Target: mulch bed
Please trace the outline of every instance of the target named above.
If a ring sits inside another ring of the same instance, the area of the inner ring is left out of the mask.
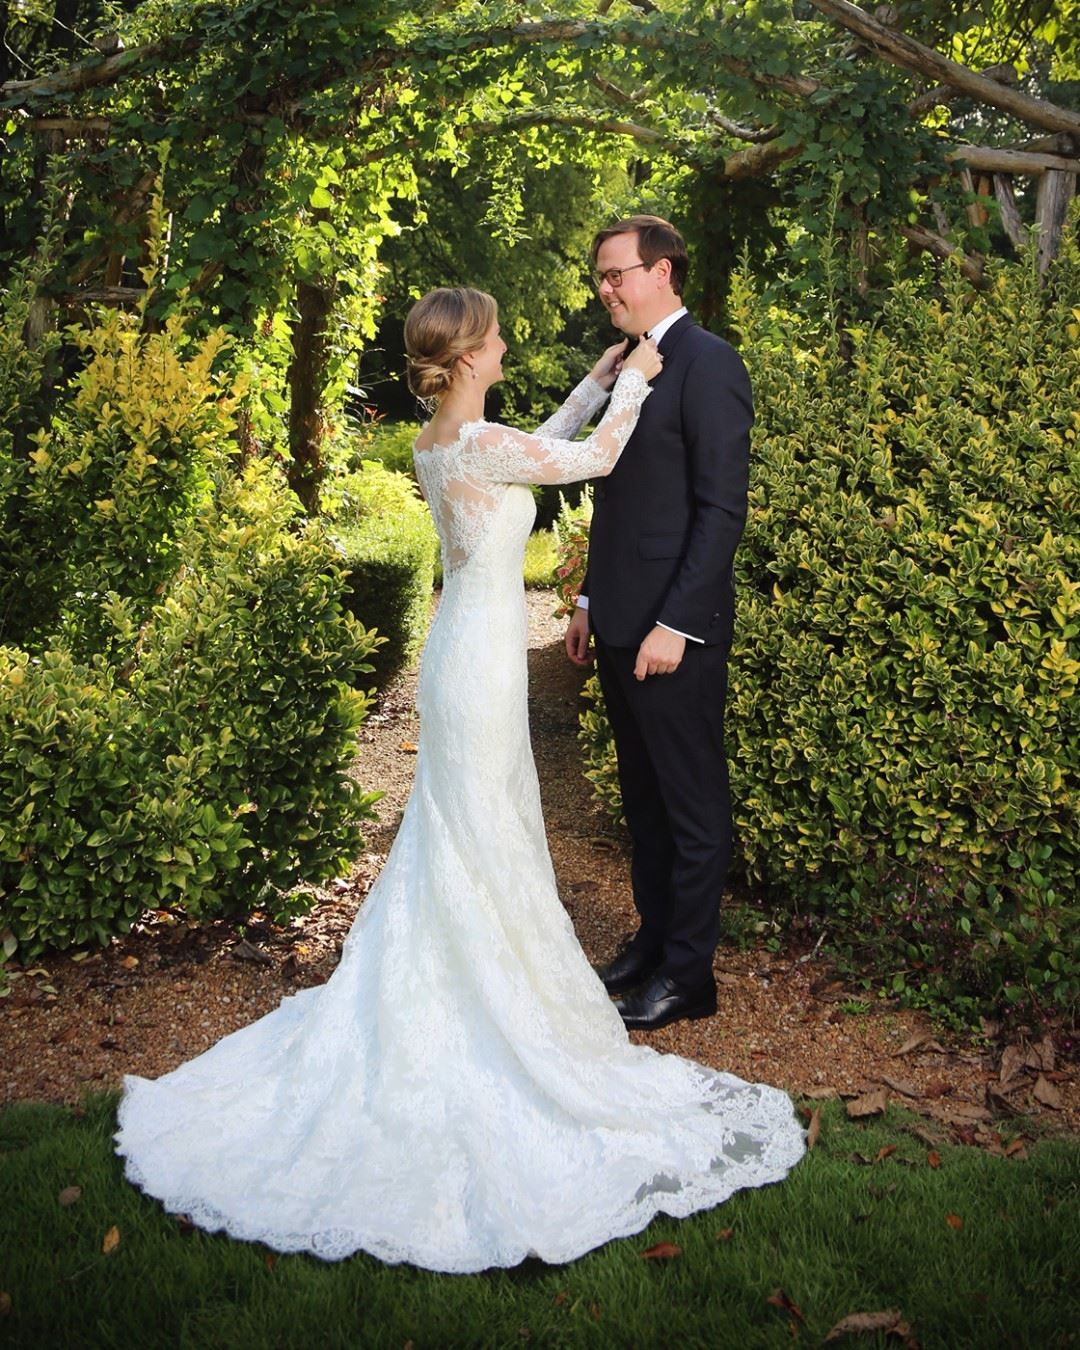
[[[118,1087],[125,1072],[155,1078],[271,1009],[295,989],[328,979],[354,917],[387,855],[411,784],[418,728],[414,707],[415,673],[393,682],[363,727],[355,775],[366,787],[384,790],[378,818],[349,877],[319,890],[319,905],[308,915],[280,928],[257,915],[243,933],[225,921],[195,925],[161,912],[149,912],[128,936],[99,951],[49,956],[27,969],[14,968],[10,995],[0,1002],[0,1101],[77,1102],[84,1090]],[[716,1017],[634,1036],[652,1046],[814,1099],[847,1097],[851,1114],[877,1113],[893,1100],[925,1116],[927,1140],[958,1140],[1016,1156],[1025,1138],[1080,1132],[1080,1097],[1075,1046],[1060,1029],[1012,1030],[1006,1044],[996,1027],[970,1043],[935,1032],[925,1017],[847,987],[821,955],[791,942],[785,950],[720,948],[716,964],[720,1003]],[[552,855],[564,902],[589,959],[603,960],[635,925],[624,836],[590,800],[589,786],[581,776],[576,731],[581,674],[566,661],[549,591],[530,591],[530,717]]]

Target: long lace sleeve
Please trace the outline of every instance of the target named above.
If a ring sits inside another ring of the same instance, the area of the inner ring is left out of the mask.
[[[586,376],[571,392],[562,405],[536,429],[534,435],[543,435],[566,439],[573,439],[602,406],[608,397],[608,392],[590,376]]]
[[[484,424],[468,438],[467,470],[470,477],[487,482],[554,484],[569,483],[609,473],[617,461],[636,424],[641,407],[651,391],[643,375],[638,370],[624,370],[616,381],[606,413],[590,436],[580,441],[549,435],[542,431],[531,435],[500,424]]]

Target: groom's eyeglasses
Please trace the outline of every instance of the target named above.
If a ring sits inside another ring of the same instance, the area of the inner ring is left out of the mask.
[[[605,282],[613,289],[618,288],[622,283],[623,277],[626,272],[642,268],[649,269],[651,264],[640,263],[624,268],[610,268],[602,272],[593,270],[591,274],[597,289]]]

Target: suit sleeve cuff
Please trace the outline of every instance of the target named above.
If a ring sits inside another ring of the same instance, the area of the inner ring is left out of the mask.
[[[704,639],[686,633],[676,629],[658,620],[657,625],[687,640],[703,645]]]

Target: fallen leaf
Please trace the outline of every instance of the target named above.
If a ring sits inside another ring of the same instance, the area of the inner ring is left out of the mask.
[[[192,1221],[189,1215],[185,1213],[178,1213],[173,1216],[176,1222],[178,1230],[183,1234],[189,1234],[195,1231],[196,1226]]]
[[[1023,1140],[1018,1138],[1012,1141],[1004,1150],[1004,1156],[1021,1160],[1026,1160],[1028,1156],[1025,1145]]]
[[[878,1332],[893,1332],[901,1336],[909,1335],[910,1327],[903,1319],[899,1310],[892,1309],[879,1312],[850,1314],[837,1323],[825,1336],[824,1341],[832,1341],[848,1335]]]
[[[31,968],[24,971],[23,974],[28,978],[39,976],[49,977],[50,972],[44,968]]]
[[[105,1234],[102,1244],[102,1253],[109,1256],[118,1246],[120,1242],[120,1232],[118,1226],[114,1225]]]
[[[113,1051],[119,1050],[122,1048],[120,1043],[114,1039],[110,1038],[105,1038],[98,1042],[99,1047],[106,1050]]]
[[[1001,1135],[994,1131],[976,1129],[976,1142],[982,1147],[995,1156],[1004,1156]]]
[[[1025,1072],[1027,1068],[1027,1053],[1026,1048],[1015,1044],[1004,1047],[999,1068],[999,1082],[1004,1085]]]
[[[806,1139],[806,1146],[808,1150],[812,1150],[815,1146],[820,1136],[820,1126],[821,1108],[817,1107],[813,1112],[810,1118]]]
[[[886,1110],[887,1102],[887,1095],[884,1089],[877,1089],[854,1099],[847,1104],[846,1110],[849,1118],[856,1119],[882,1114]]]
[[[601,1319],[601,1311],[599,1305],[594,1302],[589,1305],[589,1312],[594,1321],[599,1322]]]
[[[835,1099],[840,1095],[835,1087],[826,1086],[808,1088],[803,1090],[800,1095],[805,1098],[812,1100],[831,1100]]]
[[[727,1227],[716,1234],[717,1241],[729,1241],[733,1235],[734,1229],[731,1227]]]
[[[919,1089],[904,1081],[892,1078],[883,1074],[879,1074],[877,1079],[902,1095],[912,1098],[916,1098],[923,1095]]]
[[[266,1266],[269,1270],[273,1271],[277,1263],[277,1254],[273,1252],[264,1254],[264,1261]]]
[[[868,1193],[877,1198],[883,1198],[898,1189],[898,1182],[892,1182],[883,1187],[879,1187],[869,1182],[867,1186]]]
[[[931,1130],[917,1123],[913,1122],[900,1127],[908,1133],[919,1139],[930,1148],[935,1148],[943,1142],[940,1132]]]
[[[139,966],[139,958],[132,955],[130,955],[123,958],[120,962],[121,966],[129,970],[133,970]]]
[[[418,753],[418,747],[417,743],[406,740],[400,741],[399,749],[405,753],[414,754]]]
[[[569,892],[573,894],[589,893],[598,889],[598,883],[590,878],[568,882],[564,888]]]
[[[963,1219],[959,1216],[955,1214],[948,1214],[946,1217],[947,1224],[953,1229],[958,1231],[963,1228]]]
[[[928,1032],[922,1031],[914,1034],[907,1040],[901,1048],[894,1053],[896,1057],[906,1055],[923,1046],[931,1039]]]
[[[881,1162],[897,1151],[897,1145],[893,1144],[891,1145],[880,1147],[874,1162]]]
[[[74,962],[80,962],[84,960],[89,956],[89,952],[85,951],[79,951],[74,953],[70,954],[70,959]]]
[[[919,1109],[934,1118],[942,1120],[950,1125],[971,1124],[990,1121],[993,1115],[984,1108],[964,1101],[946,1104],[936,1103],[924,1103]]]
[[[1023,1114],[1023,1108],[1013,1103],[1001,1088],[988,1083],[985,1092],[986,1105],[998,1114],[1015,1115]],[[1014,1089],[1018,1084],[1014,1081],[1011,1085]]]
[[[557,1307],[563,1306],[568,1302],[569,1296],[566,1291],[560,1291],[553,1297],[553,1305]]]
[[[935,1150],[930,1150],[927,1155],[927,1164],[933,1169],[939,1169],[941,1165],[941,1158],[939,1153]]]
[[[643,1259],[673,1259],[682,1255],[682,1247],[670,1242],[661,1242],[639,1253]]]
[[[1031,1049],[1039,1062],[1039,1067],[1045,1071],[1052,1071],[1055,1067],[1055,1049],[1052,1037],[1048,1034]]]
[[[800,1322],[805,1322],[804,1316],[798,1305],[781,1289],[777,1288],[767,1297],[766,1302],[791,1314]]]
[[[951,1092],[952,1090],[952,1085],[947,1079],[938,1079],[930,1082],[922,1091],[922,1097],[930,1099],[937,1099]]]
[[[78,1034],[78,1029],[74,1024],[70,1024],[56,1033],[50,1039],[50,1043],[55,1044],[68,1044],[75,1040]]]
[[[73,1185],[65,1188],[60,1191],[58,1196],[59,1204],[66,1207],[74,1204],[81,1197],[81,1187]]]
[[[273,964],[273,959],[269,954],[245,940],[241,939],[234,944],[230,953],[233,959],[266,965]]]
[[[1052,1084],[1040,1073],[1032,1091],[1033,1097],[1043,1105],[1054,1110],[1060,1110],[1062,1106],[1061,1095],[1057,1088]]]

